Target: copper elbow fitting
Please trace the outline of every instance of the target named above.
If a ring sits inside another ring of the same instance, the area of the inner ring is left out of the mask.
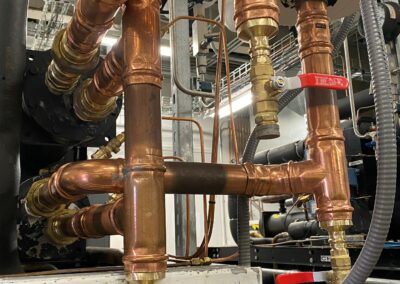
[[[257,135],[259,139],[272,139],[280,136],[278,121],[278,100],[277,96],[279,92],[272,88],[271,84],[271,78],[274,74],[270,53],[269,39],[273,37],[277,32],[279,28],[279,8],[275,0],[235,0],[235,11],[234,16],[238,37],[243,40],[249,42],[250,46],[251,65],[250,78],[252,85],[252,89],[255,120],[257,126]]]

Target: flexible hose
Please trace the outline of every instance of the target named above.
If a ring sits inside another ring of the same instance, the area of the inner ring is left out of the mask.
[[[392,100],[388,62],[383,39],[382,29],[378,22],[377,15],[377,2],[374,0],[361,0],[360,3],[369,59],[375,105],[377,132],[377,185],[374,209],[369,231],[366,241],[360,254],[350,273],[343,283],[348,284],[355,284],[364,283],[374,268],[380,256],[390,227],[395,198],[396,188],[397,160],[397,153],[393,115]]]
[[[246,266],[250,266],[251,264],[250,246],[249,223],[249,197],[240,196],[236,197],[233,196],[228,198],[228,203],[230,222],[231,233],[233,238],[238,245],[239,249],[239,265]],[[344,40],[347,36],[355,20],[356,14],[353,14],[345,18],[334,41],[334,51],[339,50]],[[243,163],[248,162],[252,162],[254,158],[259,142],[256,132],[256,126],[252,131],[246,144],[242,159]],[[292,100],[302,92],[302,89],[295,89],[283,93],[279,99],[278,104],[279,112],[285,108]],[[237,215],[232,212],[237,211]],[[235,226],[237,226],[237,231],[235,230]]]

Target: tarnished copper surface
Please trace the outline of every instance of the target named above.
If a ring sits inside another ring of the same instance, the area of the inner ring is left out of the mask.
[[[100,120],[105,118],[116,109],[116,97],[122,93],[122,59],[123,41],[121,38],[118,42],[107,55],[100,67],[96,71],[92,79],[87,79],[80,88],[77,89],[74,94],[74,110],[77,116],[84,121],[89,121]]]
[[[95,67],[98,59],[98,49],[102,39],[106,32],[112,25],[115,14],[119,8],[127,0],[118,0],[114,1],[110,0],[78,0],[75,7],[75,11],[72,19],[65,30],[60,31],[53,44],[52,52],[53,60],[49,67],[46,77],[46,84],[53,93],[58,94],[70,92],[75,86],[81,74]]]
[[[39,188],[32,186],[34,191],[27,200],[27,207],[34,213],[44,215],[50,214],[59,208],[63,204],[67,204],[80,199],[91,193],[107,193],[121,192],[123,187],[123,181],[122,172],[124,163],[121,158],[116,160],[94,160],[77,162],[64,165],[57,170],[50,178],[47,183],[41,183]]]
[[[319,221],[342,220],[351,220],[353,209],[350,204],[350,197],[343,134],[340,124],[337,102],[336,92],[331,90],[315,89],[310,88],[305,90],[306,97],[307,119],[309,133],[306,143],[308,150],[308,155],[311,160],[322,167],[327,172],[327,177],[320,187],[315,190],[315,195],[318,208],[317,212]],[[312,73],[333,74],[332,47],[330,40],[329,21],[327,15],[326,2],[321,0],[303,0],[298,2],[298,17],[297,28],[299,36],[299,44],[303,73]]]
[[[65,241],[72,240],[75,238],[99,238],[108,235],[124,234],[122,225],[123,217],[123,199],[118,199],[117,201],[103,205],[93,205],[80,210],[76,212],[66,212],[49,219],[49,222],[47,230],[47,235],[56,243],[65,243]]]
[[[125,149],[126,163],[124,171],[125,182],[124,199],[125,214],[124,225],[124,260],[126,273],[145,273],[162,272],[166,270],[166,246],[165,223],[164,173],[165,169],[162,155],[161,134],[160,89],[155,85],[147,84],[125,85]],[[144,117],[146,123],[142,123]]]
[[[305,90],[308,128],[309,133],[306,142],[309,158],[326,172],[326,176],[321,184],[313,190],[317,206],[317,215],[321,227],[328,231],[331,250],[331,262],[333,273],[332,284],[341,284],[351,268],[351,261],[346,247],[345,236],[345,230],[351,225],[353,208],[350,203],[350,195],[343,133],[341,128],[335,91],[309,88]],[[296,4],[298,15],[297,27],[298,33],[299,49],[303,73],[312,73],[333,74],[332,47],[330,40],[329,20],[327,16],[327,2],[322,0],[298,0]]]
[[[237,31],[243,23],[250,20],[263,19],[270,19],[278,25],[279,21],[279,15],[280,11],[276,0],[235,0],[234,7],[234,14],[235,26]]]
[[[160,49],[160,0],[129,0],[126,4],[126,8],[123,19],[124,60],[123,79],[124,86],[135,84],[150,84],[161,87],[161,81],[162,77],[161,72]]]

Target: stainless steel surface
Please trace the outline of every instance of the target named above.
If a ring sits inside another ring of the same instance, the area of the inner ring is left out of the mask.
[[[187,95],[177,86],[176,81],[178,78],[185,87],[190,88],[191,71],[190,64],[190,48],[188,39],[189,37],[189,21],[178,21],[171,29],[170,40],[173,51],[171,58],[171,64],[174,74],[171,79],[171,90],[173,105],[173,114],[177,117],[192,117],[192,106],[193,98]],[[185,255],[186,247],[185,247],[187,236],[187,206],[189,206],[190,227],[190,233],[189,254],[193,254],[197,247],[196,232],[196,218],[195,197],[190,194],[188,204],[186,195],[174,195],[175,215],[175,255]],[[173,155],[181,157],[188,162],[193,162],[193,132],[192,123],[181,121],[173,121]],[[181,0],[174,5],[170,5],[170,15],[173,17],[188,15],[188,0]]]

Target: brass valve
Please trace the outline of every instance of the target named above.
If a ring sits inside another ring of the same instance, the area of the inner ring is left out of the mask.
[[[237,1],[235,3],[235,21],[238,37],[244,41],[248,42],[250,46],[251,65],[250,78],[252,85],[252,90],[255,119],[257,135],[259,139],[271,139],[280,137],[278,121],[278,97],[279,91],[272,87],[272,78],[275,74],[272,66],[271,53],[269,41],[277,32],[279,28],[278,18],[279,16],[279,9],[276,0]]]
[[[112,153],[118,153],[120,150],[121,145],[123,144],[125,140],[125,136],[124,132],[122,132],[112,139],[110,140],[106,146],[102,146],[90,157],[93,159],[108,159],[112,157]]]

